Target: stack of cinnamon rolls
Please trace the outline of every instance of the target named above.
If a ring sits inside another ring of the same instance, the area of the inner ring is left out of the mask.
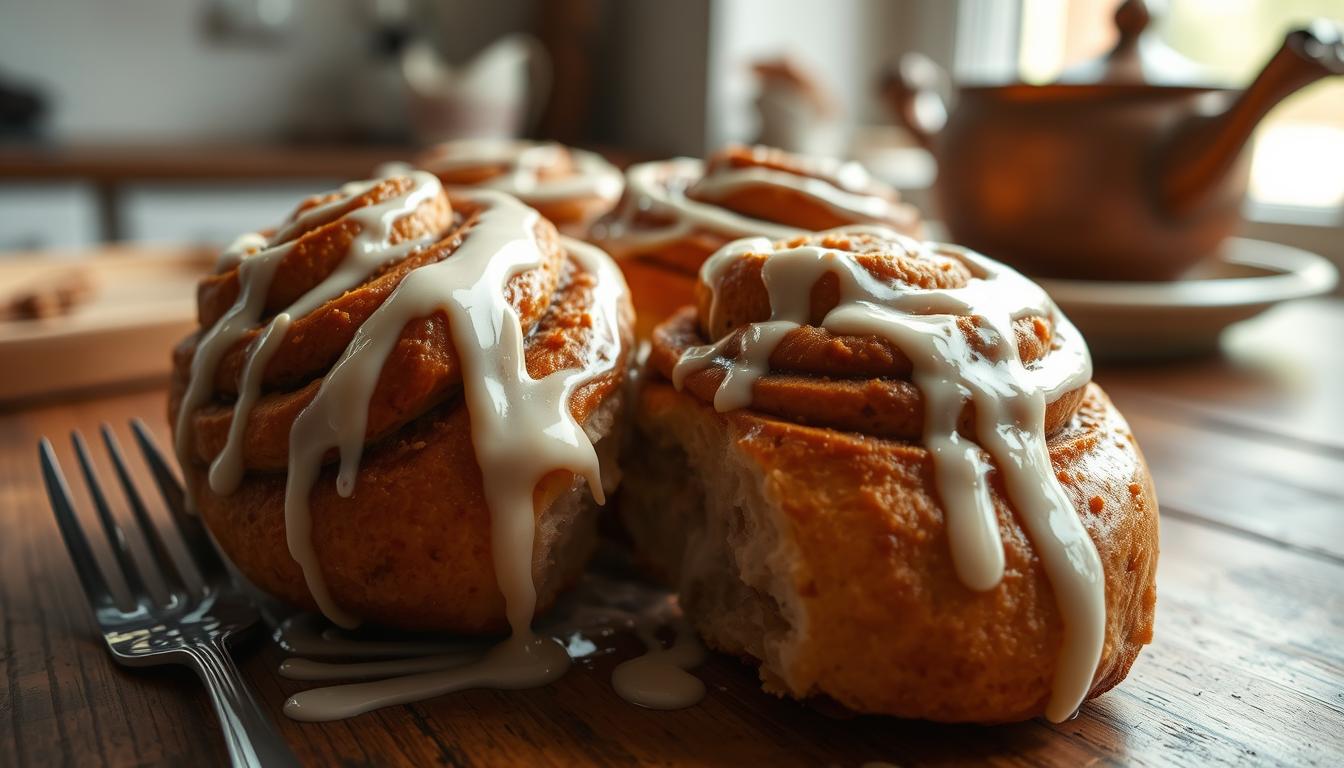
[[[1122,679],[1152,632],[1158,513],[1149,473],[1125,421],[1093,382],[1086,342],[1037,285],[1005,265],[953,245],[922,242],[920,214],[858,165],[735,146],[708,157],[637,164],[623,173],[598,155],[550,143],[469,141],[434,147],[409,167],[305,201],[272,228],[244,235],[223,252],[198,291],[200,328],[176,348],[170,415],[188,494],[225,553],[258,588],[349,627],[364,621],[396,628],[510,636],[519,665],[537,659],[533,624],[581,574],[596,543],[599,514],[619,522],[646,573],[677,590],[684,615],[710,648],[756,661],[766,690],[796,698],[826,696],[856,711],[944,721],[999,722],[1045,716],[1058,722]]]

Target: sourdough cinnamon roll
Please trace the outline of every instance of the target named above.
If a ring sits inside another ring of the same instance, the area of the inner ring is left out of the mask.
[[[594,541],[594,506],[612,486],[611,439],[631,345],[632,314],[619,269],[598,249],[560,237],[551,223],[514,198],[494,191],[448,196],[435,176],[420,171],[353,184],[305,203],[275,230],[243,236],[220,256],[218,267],[198,288],[200,329],[176,348],[170,412],[178,454],[193,502],[226,554],[255,585],[293,604],[318,608],[344,627],[366,620],[403,628],[526,634],[530,620],[579,572]]]
[[[1044,715],[1057,722],[1121,680],[1153,632],[1158,511],[1148,470],[1127,425],[1091,378],[1090,358],[1082,337],[1035,284],[999,263],[954,246],[922,244],[882,227],[852,227],[778,241],[747,238],[720,249],[700,270],[696,301],[655,329],[619,508],[643,558],[680,589],[683,607],[711,647],[758,660],[766,689],[794,697],[826,695],[857,711],[945,721],[1002,722]]]
[[[917,234],[920,224],[918,211],[900,200],[897,191],[871,178],[859,164],[796,155],[765,147],[730,146],[704,161],[682,158],[633,166],[627,173],[625,194],[614,212],[595,225],[591,239],[617,258],[632,289],[641,337],[677,309],[691,301],[697,271],[707,257],[729,241],[748,236],[783,238],[825,229],[861,223],[881,224],[906,234]]]
[[[620,170],[595,153],[567,147],[557,143],[520,140],[466,139],[439,144],[429,149],[418,158],[416,165],[434,174],[449,188],[475,188],[499,190],[514,195],[537,210],[564,234],[580,238],[585,236],[591,223],[612,209],[622,193],[624,180]]]

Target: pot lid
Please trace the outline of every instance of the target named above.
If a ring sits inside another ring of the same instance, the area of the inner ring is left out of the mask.
[[[1094,84],[1132,86],[1195,87],[1219,88],[1225,86],[1208,68],[1189,59],[1166,44],[1152,26],[1153,13],[1145,0],[1125,0],[1116,10],[1114,19],[1119,38],[1114,48],[1103,57],[1073,67],[1063,73],[1058,82],[1062,84]]]

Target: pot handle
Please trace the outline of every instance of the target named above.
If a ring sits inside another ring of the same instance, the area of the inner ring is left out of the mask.
[[[948,79],[942,69],[925,55],[912,52],[902,56],[897,64],[888,69],[881,84],[881,95],[900,124],[907,129],[924,148],[933,151],[936,137],[947,121],[947,109],[939,87]]]

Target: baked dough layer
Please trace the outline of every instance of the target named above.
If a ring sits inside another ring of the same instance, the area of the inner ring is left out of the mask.
[[[649,568],[679,589],[684,608],[710,647],[758,661],[766,690],[799,698],[825,695],[856,711],[951,722],[1000,722],[1026,719],[1044,713],[1064,636],[1053,590],[995,472],[991,484],[1008,566],[1000,585],[979,593],[964,586],[954,571],[928,452],[916,443],[798,424],[746,410],[722,413],[655,376],[639,391],[620,507],[626,525]],[[1089,698],[1118,684],[1152,634],[1158,549],[1158,509],[1149,472],[1126,423],[1098,386],[1087,385],[1076,414],[1047,441],[1054,470],[1100,554],[1105,573],[1106,640]]]

